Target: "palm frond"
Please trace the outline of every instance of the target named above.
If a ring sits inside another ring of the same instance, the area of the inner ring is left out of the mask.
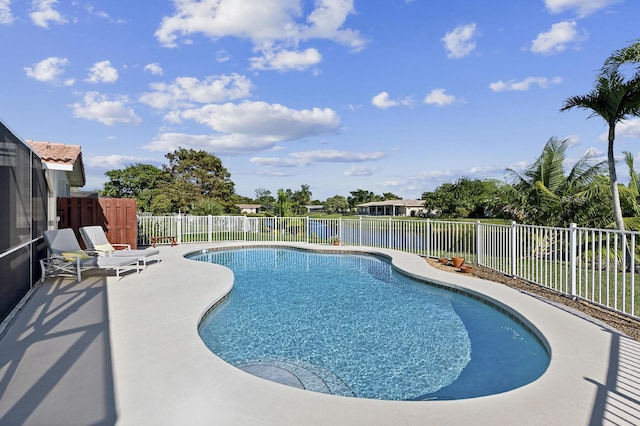
[[[640,231],[640,217],[624,217],[623,220],[625,227],[625,229],[633,231]]]
[[[614,51],[605,62],[601,72],[610,72],[618,69],[622,65],[626,63],[640,63],[640,39],[638,39],[630,45],[618,50]]]

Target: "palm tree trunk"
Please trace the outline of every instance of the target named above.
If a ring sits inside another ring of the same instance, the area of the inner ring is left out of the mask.
[[[615,132],[615,124],[611,124],[609,127],[608,144],[608,164],[612,197],[612,204],[616,229],[624,232],[624,223],[620,204],[620,200],[617,179],[613,146],[614,146]]]

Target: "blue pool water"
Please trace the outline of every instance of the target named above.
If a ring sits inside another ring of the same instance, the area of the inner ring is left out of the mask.
[[[229,267],[235,274],[234,287],[229,296],[204,318],[199,330],[201,337],[210,350],[226,361],[250,372],[262,371],[262,377],[283,370],[297,379],[308,389],[364,398],[398,400],[460,399],[504,392],[529,383],[539,377],[548,366],[549,356],[539,340],[518,322],[479,300],[410,279],[394,271],[389,263],[377,257],[364,255],[317,253],[290,249],[268,248],[253,248],[205,252],[189,256],[196,260],[215,263]]]

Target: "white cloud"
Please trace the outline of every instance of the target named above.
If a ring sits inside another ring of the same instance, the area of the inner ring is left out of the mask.
[[[24,70],[27,76],[36,80],[43,82],[48,82],[53,83],[57,82],[59,77],[64,73],[64,67],[68,65],[68,58],[53,57],[49,57],[30,67],[25,67]]]
[[[231,55],[225,50],[218,50],[216,53],[216,61],[220,63],[223,63],[228,61],[231,59]]]
[[[546,77],[528,77],[521,81],[511,80],[505,82],[501,80],[490,84],[489,86],[491,90],[495,92],[510,91],[527,91],[532,85],[536,85],[541,88],[548,88],[552,84],[558,84],[562,82],[561,77],[555,77],[550,79]]]
[[[386,92],[381,92],[373,97],[371,101],[373,105],[379,108],[384,109],[391,107],[397,106],[399,103],[396,101],[389,100],[389,94]]]
[[[387,91],[379,93],[372,98],[371,103],[375,106],[381,109],[385,109],[401,105],[405,106],[409,106],[413,105],[413,100],[410,96],[399,100],[391,100]]]
[[[149,71],[152,75],[159,75],[157,76],[163,75],[163,70],[161,66],[157,63],[152,63],[145,65],[144,69],[145,71]]]
[[[538,34],[537,38],[532,43],[531,48],[531,52],[547,55],[564,51],[570,45],[576,45],[587,38],[586,32],[578,33],[576,21],[563,21],[552,25],[549,31]]]
[[[184,120],[191,120],[210,127],[217,133],[212,135],[192,135],[181,133],[165,133],[159,135],[144,148],[151,150],[168,152],[178,147],[207,148],[215,152],[231,154],[254,152],[272,149],[280,142],[295,140],[318,135],[337,132],[340,122],[339,117],[333,110],[316,108],[304,110],[295,110],[276,104],[245,101],[239,104],[228,103],[220,105],[212,104],[199,108],[172,112],[165,118],[178,124]]]
[[[122,168],[139,161],[136,157],[132,156],[125,156],[116,154],[103,156],[97,155],[83,156],[83,161],[87,167],[101,168],[106,169],[117,169]]]
[[[33,23],[40,27],[49,28],[49,23],[63,24],[68,21],[56,10],[53,8],[58,5],[58,0],[32,0],[30,16]]]
[[[304,25],[298,38],[305,39],[327,39],[350,47],[352,50],[357,51],[364,49],[366,42],[360,35],[358,31],[349,29],[341,29],[349,14],[355,13],[354,0],[318,0],[314,3],[316,7],[306,20],[310,25]]]
[[[166,47],[176,47],[180,38],[185,43],[191,43],[190,37],[197,34],[202,34],[213,39],[230,36],[249,39],[253,42],[255,50],[263,53],[264,58],[268,58],[270,51],[277,52],[289,50],[285,47],[295,47],[302,41],[317,39],[330,40],[346,46],[355,51],[363,49],[367,43],[357,31],[343,27],[347,17],[355,12],[352,0],[317,0],[314,8],[307,17],[303,16],[303,9],[299,0],[262,0],[258,2],[254,0],[183,0],[174,2],[176,9],[175,15],[164,17],[155,35],[159,42]],[[302,56],[295,55],[294,62],[299,64],[318,60],[319,56],[307,48]],[[287,69],[300,69],[296,67]]]
[[[327,108],[323,109],[318,108],[299,110],[294,110],[278,104],[270,104],[263,102],[255,102],[245,101],[239,104],[228,103],[221,105],[210,104],[196,109],[191,109],[179,112],[177,116],[182,119],[195,121],[208,126],[218,132],[259,137],[279,142],[287,140],[294,140],[319,134],[334,133],[337,129],[340,122],[338,115],[332,110]]]
[[[442,170],[440,171],[435,171],[425,172],[417,175],[401,177],[383,182],[384,187],[403,192],[422,192],[434,189],[446,181],[450,181],[452,177],[463,174],[459,171]]]
[[[455,96],[450,95],[446,94],[445,89],[439,88],[435,88],[430,93],[425,96],[424,101],[425,104],[434,104],[440,106],[450,105],[456,101]]]
[[[573,10],[577,13],[578,17],[584,17],[606,7],[620,2],[620,0],[545,0],[545,6],[549,12],[555,14],[563,12],[567,10]]]
[[[88,14],[102,18],[108,20],[109,22],[120,23],[125,23],[125,21],[121,19],[115,19],[110,16],[107,12],[100,10],[95,9],[95,7],[91,4],[85,4],[84,8]]]
[[[199,135],[173,132],[168,132],[157,135],[151,142],[144,146],[144,148],[152,151],[165,152],[173,151],[181,147],[185,148],[202,149],[222,154],[232,155],[237,154],[243,154],[272,149],[277,142],[267,138],[252,137],[247,135],[237,134],[215,135],[200,134]]]
[[[93,65],[89,72],[89,77],[85,80],[91,83],[112,83],[118,80],[118,71],[110,65],[110,61],[106,60],[105,61],[97,62]]]
[[[96,92],[87,92],[84,97],[82,102],[78,102],[71,105],[74,117],[97,121],[110,126],[117,123],[134,124],[140,124],[142,121],[128,105],[130,100],[125,96],[119,96],[112,100],[107,97]]]
[[[11,2],[11,0],[0,0],[0,24],[10,24],[14,21],[14,17],[12,14],[10,6]]]
[[[154,83],[149,85],[154,91],[140,96],[140,101],[155,108],[162,109],[180,106],[190,106],[196,103],[205,104],[245,98],[250,96],[252,87],[251,81],[247,77],[236,74],[229,75],[210,76],[201,81],[193,77],[178,77],[171,84],[161,83]]]
[[[362,162],[379,160],[387,155],[382,152],[349,152],[333,150],[317,150],[313,151],[297,152],[289,154],[287,158],[269,157],[256,157],[249,159],[252,163],[265,166],[280,167],[302,167],[311,165],[313,163],[320,163],[324,162],[339,163]]]
[[[616,134],[618,137],[629,138],[640,138],[640,118],[636,118],[634,119],[630,119],[620,122],[616,127]]]
[[[445,36],[441,39],[444,43],[445,48],[448,52],[447,56],[450,58],[461,58],[470,54],[477,45],[473,39],[476,35],[476,24],[474,23],[465,25],[461,25],[457,27],[452,31],[445,34]]]
[[[322,57],[316,48],[309,48],[301,52],[297,51],[282,50],[277,52],[269,51],[264,51],[263,56],[250,58],[252,69],[285,71],[292,70],[304,70],[321,62]]]
[[[619,122],[616,126],[616,130],[615,134],[616,138],[640,138],[640,118],[632,118],[634,119],[629,119]],[[608,133],[606,132],[601,134],[598,138],[599,141],[608,141]]]
[[[374,167],[351,166],[351,167],[344,172],[345,177],[346,176],[370,176],[380,171],[380,168]]]

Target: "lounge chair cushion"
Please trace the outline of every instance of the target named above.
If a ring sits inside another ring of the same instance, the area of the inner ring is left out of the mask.
[[[82,250],[75,250],[77,251],[63,252],[61,253],[64,258],[69,261],[75,261],[77,257],[78,258],[82,260],[89,259],[92,257]]]
[[[110,252],[115,251],[114,247],[111,244],[107,243],[105,244],[98,244],[94,245],[94,250],[100,252]]]

